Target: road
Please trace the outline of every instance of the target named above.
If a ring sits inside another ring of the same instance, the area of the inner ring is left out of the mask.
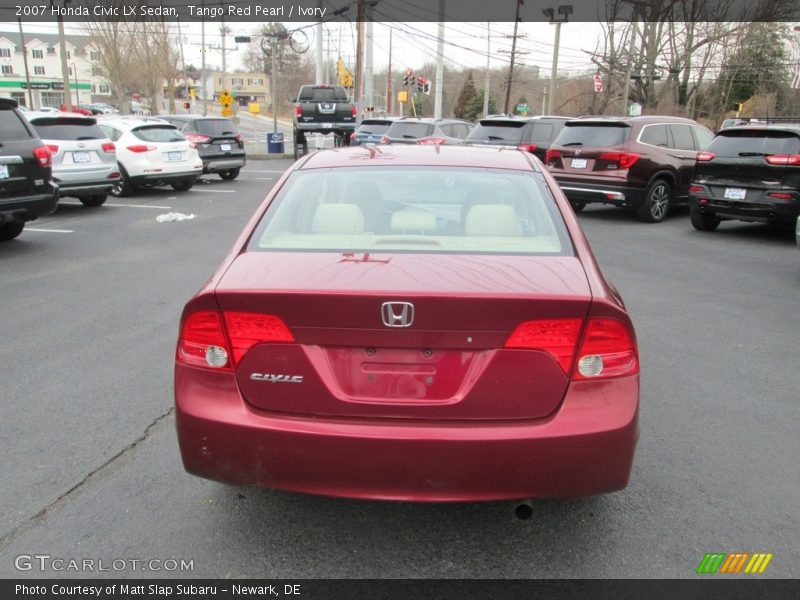
[[[0,577],[104,576],[297,577],[691,577],[706,552],[773,552],[765,577],[800,576],[798,396],[800,371],[797,367],[800,255],[790,234],[755,225],[724,223],[716,233],[694,232],[684,209],[657,225],[640,224],[618,209],[589,207],[579,216],[603,268],[624,295],[637,328],[642,362],[641,436],[630,486],[623,492],[585,500],[537,500],[531,521],[516,520],[510,503],[427,505],[350,501],[223,485],[186,475],[179,460],[172,407],[172,361],[181,307],[212,272],[288,161],[251,161],[238,180],[228,183],[209,176],[189,192],[151,191],[95,209],[70,204],[31,225],[18,240],[0,246],[0,344],[3,462],[0,474]],[[17,571],[14,557],[35,554],[78,559],[185,559],[193,568],[178,572],[135,570],[129,561],[120,572]],[[198,215],[194,220],[158,224],[156,216],[171,211]]]

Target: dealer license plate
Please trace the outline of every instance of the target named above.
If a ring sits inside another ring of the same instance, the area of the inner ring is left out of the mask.
[[[587,159],[572,159],[571,163],[571,167],[574,168],[579,169],[583,169],[587,167]]]
[[[726,188],[723,196],[727,199],[737,200],[741,200],[745,199],[746,195],[746,189],[740,188]]]
[[[169,152],[168,155],[168,160],[171,161],[180,161],[182,158],[182,153],[180,152]]]
[[[220,147],[222,151],[230,151],[231,149],[231,145],[229,144],[220,144]]]
[[[4,165],[0,165],[0,179],[5,179],[9,178],[9,171],[8,166],[3,164]]]
[[[91,162],[91,158],[89,152],[79,151],[81,152],[73,152],[73,161],[76,163],[82,163]]]

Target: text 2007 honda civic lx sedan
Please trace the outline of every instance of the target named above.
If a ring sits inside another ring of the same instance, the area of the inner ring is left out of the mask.
[[[620,490],[628,483],[638,432],[639,364],[634,330],[619,294],[604,278],[565,196],[539,162],[522,151],[452,146],[383,146],[321,150],[297,162],[275,185],[219,269],[183,310],[176,355],[175,386],[177,432],[184,465],[189,473],[220,481],[332,496],[419,501],[461,501],[583,496]]]

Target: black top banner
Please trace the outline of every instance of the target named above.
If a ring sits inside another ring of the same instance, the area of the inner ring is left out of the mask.
[[[567,0],[467,0],[0,0],[0,21],[54,22],[60,17],[66,22],[101,21],[170,21],[196,22],[221,20],[251,22],[348,22],[369,20],[379,22],[513,22],[519,9],[519,20],[526,22],[581,22],[638,21],[719,22],[800,21],[800,0],[573,0],[569,5]]]

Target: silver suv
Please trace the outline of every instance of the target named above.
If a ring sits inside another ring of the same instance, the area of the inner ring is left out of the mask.
[[[121,177],[116,158],[114,145],[98,125],[95,118],[69,113],[25,113],[26,116],[44,143],[50,149],[53,159],[53,180],[59,187],[59,195],[76,197],[86,206],[99,206],[104,203],[110,190]]]

